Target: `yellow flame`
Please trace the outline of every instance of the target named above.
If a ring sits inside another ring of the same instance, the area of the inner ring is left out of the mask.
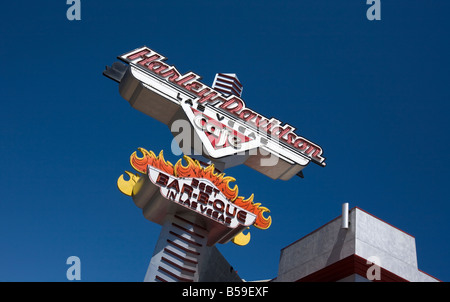
[[[131,178],[127,181],[125,180],[123,176],[125,176],[123,174],[119,177],[117,181],[117,185],[120,191],[124,194],[128,196],[132,196],[132,192],[133,188],[139,179],[140,177],[139,175],[131,173],[132,172],[125,171],[125,173]]]
[[[245,234],[242,232],[237,235],[231,240],[234,244],[241,246],[245,246],[246,245],[250,242],[251,236],[250,232],[249,232],[246,234]]]

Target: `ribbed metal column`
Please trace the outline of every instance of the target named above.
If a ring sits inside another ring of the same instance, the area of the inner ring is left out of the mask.
[[[207,230],[199,226],[180,216],[175,215],[173,216],[168,216],[163,226],[152,258],[143,282],[194,282],[198,281],[198,265],[201,258],[203,249],[207,241]]]

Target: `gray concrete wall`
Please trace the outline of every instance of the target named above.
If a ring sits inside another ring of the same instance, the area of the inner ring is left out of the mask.
[[[416,250],[415,238],[408,234],[362,210],[355,208],[356,216],[356,237],[355,254],[373,262],[380,266],[401,277],[410,281],[435,281],[437,280],[419,271]]]
[[[198,282],[242,282],[242,280],[236,272],[235,270],[228,262],[225,258],[215,246],[211,247],[205,247],[203,251],[203,255],[200,263],[199,264],[199,272],[198,270],[199,278]]]
[[[274,282],[290,282],[298,280],[330,265],[338,261],[354,254],[372,262],[405,279],[413,282],[434,281],[439,281],[419,270],[417,260],[415,238],[370,214],[358,208],[353,208],[349,215],[349,229],[341,228],[341,216],[333,220],[316,230],[281,250],[278,275]],[[340,281],[363,281],[364,277],[353,275]]]
[[[339,217],[287,247],[281,250],[278,274],[276,282],[295,281],[321,269],[337,261],[353,254],[355,249],[355,228],[352,222],[355,218],[355,212],[353,211],[349,214],[350,225],[348,229],[341,229],[341,217]]]

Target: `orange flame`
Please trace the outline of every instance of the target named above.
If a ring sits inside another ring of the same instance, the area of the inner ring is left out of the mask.
[[[272,220],[270,216],[267,218],[262,215],[266,212],[271,212],[268,208],[259,206],[262,204],[258,203],[253,203],[254,194],[253,196],[253,194],[247,199],[245,201],[243,197],[237,197],[233,204],[235,204],[240,207],[244,209],[257,215],[256,220],[254,224],[255,227],[262,229],[266,229],[270,227]]]
[[[206,179],[210,181],[224,194],[226,198],[233,201],[237,196],[238,188],[236,184],[232,189],[229,185],[230,183],[235,181],[234,177],[227,176],[223,173],[215,173],[214,165],[210,165],[204,168],[198,161],[191,158],[187,156],[183,156],[187,163],[187,166],[183,166],[181,158],[175,165],[175,170],[176,174],[173,176],[180,177],[196,177]]]
[[[130,165],[137,171],[143,173],[147,173],[147,166],[150,165],[173,176],[180,178],[202,178],[211,181],[225,196],[228,199],[236,205],[256,215],[254,226],[261,229],[266,229],[270,227],[272,221],[270,215],[267,219],[263,214],[271,211],[265,207],[261,207],[259,203],[253,203],[254,194],[252,194],[249,198],[244,200],[244,197],[238,196],[238,186],[234,184],[233,188],[230,187],[230,183],[236,180],[230,176],[225,176],[225,173],[221,173],[215,172],[215,168],[213,164],[203,168],[199,161],[193,159],[187,156],[183,157],[188,164],[184,167],[181,159],[174,165],[164,159],[162,150],[157,157],[152,151],[148,151],[142,148],[137,148],[143,155],[143,157],[138,157],[136,151],[130,156]]]
[[[147,166],[150,165],[156,168],[169,174],[174,175],[174,168],[172,164],[164,159],[162,150],[157,157],[153,151],[148,151],[142,148],[138,148],[139,151],[142,152],[143,156],[142,158],[138,157],[135,150],[130,157],[130,163],[133,168],[137,171],[143,173],[147,173]]]

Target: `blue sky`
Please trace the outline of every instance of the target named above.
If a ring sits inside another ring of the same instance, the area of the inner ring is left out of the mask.
[[[270,208],[273,224],[268,230],[251,229],[252,240],[248,246],[223,245],[217,246],[243,279],[251,280],[276,277],[281,249],[338,216],[343,201],[359,207],[414,236],[416,240],[419,269],[445,281],[450,281],[448,172],[450,165],[444,158],[449,152],[450,45],[448,36],[450,3],[446,1],[382,0],[381,21],[367,21],[365,0],[273,1],[81,1],[81,21],[68,21],[65,14],[69,6],[61,1],[8,1],[2,4],[0,20],[2,71],[0,75],[1,108],[0,113],[0,281],[66,281],[66,259],[73,255],[81,258],[81,281],[143,281],[161,226],[148,222],[129,197],[121,194],[116,187],[116,179],[126,170],[130,170],[129,155],[139,147],[165,152],[166,158],[174,162],[178,158],[169,152],[172,136],[166,126],[135,110],[119,95],[117,84],[101,75],[105,67],[116,61],[116,56],[145,45],[161,53],[182,72],[193,71],[203,77],[202,82],[211,85],[216,72],[235,72],[244,86],[243,97],[248,107],[266,116],[273,116],[296,127],[297,133],[320,145],[327,160],[326,169],[311,163],[304,171],[305,177],[274,181],[244,166],[228,169],[227,174],[236,178],[242,195],[255,194],[255,200]]]

